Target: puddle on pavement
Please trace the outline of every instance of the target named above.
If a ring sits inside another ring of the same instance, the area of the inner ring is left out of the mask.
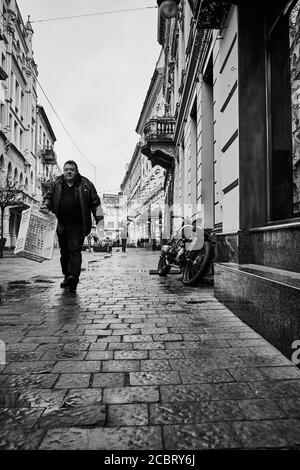
[[[32,283],[31,282],[31,281],[20,280],[18,281],[9,281],[8,284],[8,288],[14,288],[15,286],[20,287],[24,287]]]
[[[10,281],[5,284],[1,286],[0,295],[0,305],[16,302],[20,302],[20,299],[24,300],[32,297],[34,294],[43,292],[49,289],[52,285],[54,281],[43,279],[33,280],[24,280]]]

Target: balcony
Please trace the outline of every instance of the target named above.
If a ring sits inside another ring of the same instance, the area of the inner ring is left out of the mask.
[[[199,12],[198,13],[197,29],[220,29],[222,26],[226,12],[228,12],[232,4],[238,4],[240,0],[235,0],[231,1],[227,0],[221,1],[223,0],[202,0],[198,5]]]
[[[175,149],[174,140],[175,122],[174,118],[168,117],[162,117],[158,118],[154,118],[149,120],[145,126],[144,133],[145,144],[141,147],[141,152],[148,157],[152,164],[152,166],[159,165],[167,170],[171,168],[173,164],[175,155],[174,151]]]
[[[44,147],[41,151],[41,155],[45,163],[50,164],[56,164],[57,160],[56,154],[53,149],[53,147],[49,146],[51,147]]]
[[[49,176],[38,175],[37,180],[38,185],[40,185],[43,191],[43,192],[47,192],[52,182],[56,181],[56,177],[50,174]]]

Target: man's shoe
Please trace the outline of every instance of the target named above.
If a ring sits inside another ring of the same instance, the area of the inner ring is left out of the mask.
[[[69,288],[70,293],[71,292],[76,292],[76,290],[78,282],[74,276],[70,276],[67,278],[68,284],[67,284]]]
[[[65,288],[69,286],[69,278],[67,277],[65,277],[64,281],[61,282],[60,286],[61,288]]]

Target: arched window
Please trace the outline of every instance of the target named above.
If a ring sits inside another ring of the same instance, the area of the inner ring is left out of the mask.
[[[28,190],[28,179],[26,176],[25,183],[25,189]]]
[[[31,170],[30,177],[30,181],[32,185],[33,183],[33,173]]]
[[[19,184],[22,185],[23,185],[23,174],[21,171],[19,179]]]
[[[10,178],[12,177],[12,167],[11,162],[9,162],[7,172],[7,177]]]
[[[19,169],[15,168],[14,173],[14,179],[16,183],[18,180],[18,170]]]

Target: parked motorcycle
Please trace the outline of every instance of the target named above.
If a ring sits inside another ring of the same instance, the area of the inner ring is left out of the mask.
[[[211,233],[208,229],[205,229],[194,221],[190,224],[182,225],[167,244],[162,246],[161,253],[158,264],[158,274],[165,277],[170,271],[173,266],[179,268],[182,275],[182,280],[185,285],[195,285],[207,273],[211,265],[214,255],[214,249],[215,243],[212,238]]]
[[[214,252],[215,242],[209,229],[203,229],[203,234],[204,238],[203,243],[201,247],[195,245],[186,251],[186,262],[183,268],[183,273],[182,278],[183,284],[188,285],[194,285],[198,283],[208,272],[212,264],[214,256]]]

